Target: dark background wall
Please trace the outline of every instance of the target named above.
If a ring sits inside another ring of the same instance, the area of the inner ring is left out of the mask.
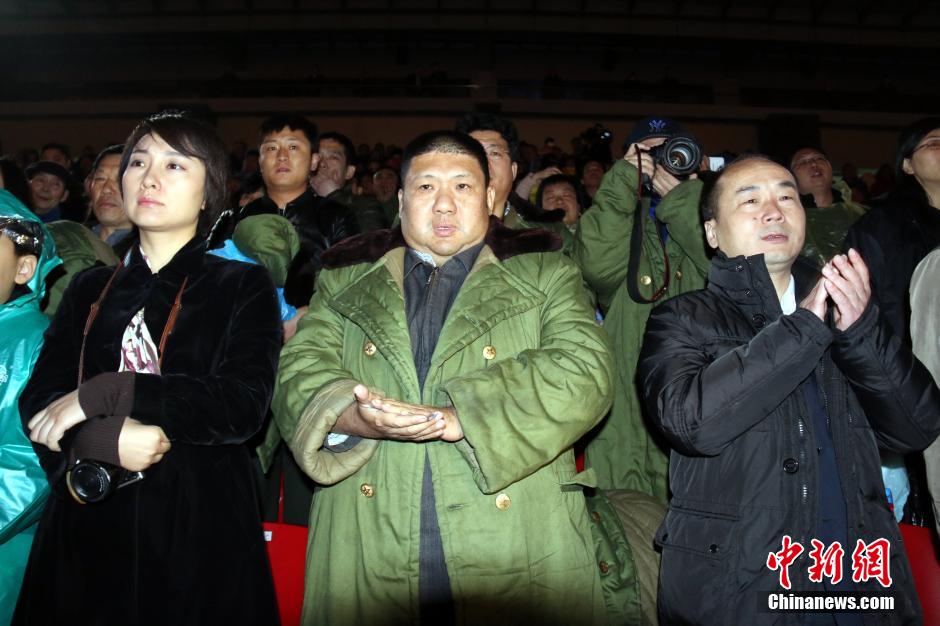
[[[586,127],[600,121],[614,131],[618,146],[635,120],[648,114],[671,115],[686,122],[710,151],[757,149],[785,153],[798,143],[820,140],[836,164],[849,159],[867,168],[891,159],[897,130],[915,118],[940,111],[940,83],[935,80],[940,36],[940,9],[932,2],[898,2],[799,0],[784,2],[531,0],[0,0],[0,145],[5,153],[59,139],[78,149],[122,140],[140,117],[165,106],[197,106],[215,120],[225,139],[253,142],[257,123],[270,112],[293,110],[311,115],[323,129],[342,130],[359,142],[403,143],[423,129],[452,125],[456,115],[476,107],[500,111],[516,120],[525,139],[537,144],[550,135],[564,145]]]

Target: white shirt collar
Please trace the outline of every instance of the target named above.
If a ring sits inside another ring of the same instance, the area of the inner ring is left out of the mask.
[[[795,312],[797,308],[795,294],[795,281],[791,273],[789,279],[789,283],[786,290],[780,299],[780,303],[783,314],[791,314]]]

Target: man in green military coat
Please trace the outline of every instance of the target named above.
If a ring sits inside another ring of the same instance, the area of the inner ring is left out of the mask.
[[[796,151],[791,158],[789,169],[797,182],[801,202],[806,212],[806,239],[801,255],[820,269],[835,256],[843,251],[843,243],[850,227],[867,211],[866,207],[853,201],[850,187],[843,181],[834,182],[832,165],[823,151],[812,147],[805,147]]]
[[[647,118],[637,123],[625,145],[629,147],[625,156],[606,173],[594,198],[594,205],[581,216],[571,256],[581,268],[586,282],[596,293],[605,318],[604,325],[615,347],[615,374],[613,406],[610,415],[592,436],[586,448],[586,465],[595,470],[600,488],[638,491],[653,496],[665,504],[667,500],[667,452],[646,424],[635,379],[636,365],[647,319],[654,304],[679,294],[704,287],[708,266],[704,237],[698,209],[702,183],[693,176],[681,182],[656,164],[647,152],[683,130],[676,122],[665,118]],[[640,246],[634,271],[628,272],[634,221],[642,218]],[[642,187],[637,168],[639,162],[643,173],[651,177],[652,193],[641,194],[639,209],[637,199]],[[627,283],[632,281],[640,298],[631,296]]]
[[[408,145],[402,162],[401,228],[364,234],[339,244],[326,254],[317,290],[295,337],[283,349],[274,406],[275,417],[299,464],[319,485],[312,504],[303,620],[305,624],[401,624],[606,623],[606,614],[581,485],[591,481],[576,473],[572,445],[602,417],[609,405],[612,373],[608,341],[596,323],[576,265],[558,252],[560,240],[544,230],[514,231],[489,218],[494,194],[489,184],[486,156],[478,142],[460,133],[443,131],[425,134]]]

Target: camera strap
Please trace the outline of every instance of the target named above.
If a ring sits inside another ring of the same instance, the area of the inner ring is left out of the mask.
[[[77,386],[81,386],[84,379],[84,362],[86,343],[87,338],[93,323],[97,316],[102,304],[116,277],[125,264],[125,259],[120,259],[109,279],[105,285],[96,301],[91,305],[83,331],[78,370],[78,381]],[[158,368],[162,369],[162,361],[167,340],[174,327],[181,309],[181,298],[188,281],[188,275],[183,280],[178,290],[163,330],[158,348]]]
[[[644,236],[644,221],[646,217],[642,201],[643,178],[642,163],[638,153],[637,164],[637,170],[638,174],[635,211],[630,241],[630,248],[626,281],[628,293],[635,302],[642,304],[650,304],[659,300],[667,291],[670,281],[670,268],[668,255],[664,238],[657,232],[657,240],[661,245],[665,270],[661,287],[648,300],[641,292],[637,280]]]

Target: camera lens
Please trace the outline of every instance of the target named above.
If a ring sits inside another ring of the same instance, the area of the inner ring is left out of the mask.
[[[674,176],[681,178],[686,177],[698,170],[702,159],[701,149],[693,138],[681,136],[677,136],[670,139],[663,145],[662,150],[661,162],[664,168]]]
[[[671,167],[677,170],[685,169],[692,160],[693,156],[686,146],[681,145],[675,147],[667,156],[667,158]]]
[[[85,502],[96,502],[101,500],[108,494],[111,478],[109,472],[98,464],[90,463],[79,463],[71,470],[70,485],[78,499]]]

